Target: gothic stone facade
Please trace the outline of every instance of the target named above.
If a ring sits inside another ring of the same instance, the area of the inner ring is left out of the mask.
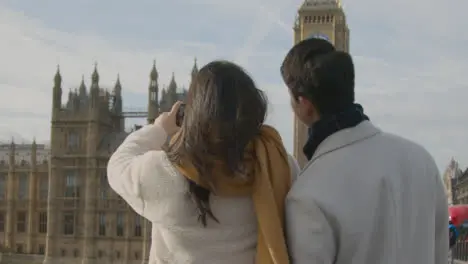
[[[43,263],[51,264],[96,263],[113,263],[138,264],[147,263],[149,253],[151,224],[137,214],[115,193],[108,186],[106,175],[106,165],[111,154],[127,135],[124,130],[126,113],[122,109],[122,87],[118,78],[112,93],[99,88],[99,75],[96,67],[91,77],[92,82],[89,92],[83,81],[78,89],[69,93],[67,102],[62,105],[62,77],[58,69],[54,79],[50,147],[34,143],[29,145],[17,145],[13,143],[0,146],[0,240],[2,251],[18,254],[43,255]],[[167,111],[175,101],[185,99],[186,91],[178,93],[174,75],[167,89],[163,89],[159,101],[158,73],[154,64],[150,74],[150,82],[148,90],[148,109],[146,114],[148,123],[153,122],[160,112]],[[198,71],[195,63],[192,73],[192,78]]]
[[[444,172],[443,177],[442,175],[445,188],[447,200],[449,205],[457,204],[457,198],[459,199],[462,197],[457,197],[456,194],[456,189],[457,185],[460,186],[459,184],[463,178],[463,172],[460,168],[458,162],[457,162],[452,158],[449,165]]]
[[[305,0],[299,9],[297,18],[294,27],[294,43],[296,44],[305,39],[312,37],[324,38],[334,44],[337,50],[349,52],[349,30],[346,21],[346,17],[340,0]],[[308,162],[302,151],[304,145],[308,137],[308,128],[298,119],[294,117],[294,154],[301,168]]]
[[[45,251],[45,242],[47,231],[47,214],[48,182],[49,150],[47,146],[33,142],[32,144],[22,144],[18,145],[13,143],[0,145],[0,237],[1,249],[3,252],[10,251],[21,253],[33,252],[43,254]]]
[[[457,204],[468,204],[468,169],[463,170],[465,171],[459,171],[455,178],[452,178],[450,182],[451,182],[452,196],[452,204],[456,205]]]

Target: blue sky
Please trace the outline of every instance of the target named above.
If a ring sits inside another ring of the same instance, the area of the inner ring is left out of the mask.
[[[70,1],[56,0],[1,0],[0,5],[0,113],[0,140],[9,140],[13,135],[18,141],[36,138],[41,141],[49,141],[51,91],[56,65],[60,64],[63,78],[64,97],[69,89],[77,87],[84,73],[88,84],[95,60],[101,76],[101,86],[112,87],[119,72],[126,97],[124,103],[127,107],[145,107],[149,71],[155,58],[160,74],[160,85],[168,84],[173,71],[180,86],[187,86],[195,55],[200,66],[214,59],[228,59],[237,62],[250,72],[260,87],[268,92],[271,107],[269,121],[279,129],[289,150],[292,150],[292,116],[286,90],[280,79],[279,66],[283,57],[292,44],[292,25],[301,0],[244,0],[230,1],[208,0],[133,0]],[[429,0],[352,0],[343,0],[351,33],[351,52],[355,60],[357,76],[357,98],[373,121],[383,129],[414,140],[423,145],[434,155],[442,170],[453,156],[464,166],[468,166],[468,108],[465,103],[468,96],[468,54],[465,47],[468,42],[468,35],[461,30],[468,28],[468,20],[462,19],[468,9],[468,0],[452,0],[448,2]]]

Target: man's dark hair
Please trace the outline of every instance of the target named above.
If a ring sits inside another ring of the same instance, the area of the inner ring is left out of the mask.
[[[354,90],[355,75],[353,62],[351,57],[347,52],[336,51],[331,43],[322,39],[312,38],[303,41],[294,46],[288,53],[285,58],[281,67],[281,73],[284,81],[290,90],[296,101],[300,95],[313,103],[320,115],[338,113],[353,103],[355,99]]]

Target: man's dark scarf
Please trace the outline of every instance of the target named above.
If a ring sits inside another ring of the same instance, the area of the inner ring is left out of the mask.
[[[320,120],[313,124],[309,129],[309,137],[303,149],[305,156],[310,160],[313,156],[318,146],[322,142],[328,137],[333,134],[341,130],[349,128],[354,127],[361,123],[362,121],[369,120],[368,116],[365,115],[362,106],[358,104],[352,104],[343,111],[336,114],[329,115],[325,115],[321,116]]]

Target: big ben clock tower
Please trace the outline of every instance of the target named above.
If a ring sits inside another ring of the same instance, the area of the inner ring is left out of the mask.
[[[341,0],[305,0],[299,9],[297,19],[294,26],[294,43],[296,44],[305,39],[313,37],[327,40],[333,44],[337,50],[349,52],[349,30],[346,21],[346,17],[341,4]],[[307,127],[299,120],[295,117],[294,124],[294,155],[302,169],[307,162],[307,160],[302,150],[308,136]]]

